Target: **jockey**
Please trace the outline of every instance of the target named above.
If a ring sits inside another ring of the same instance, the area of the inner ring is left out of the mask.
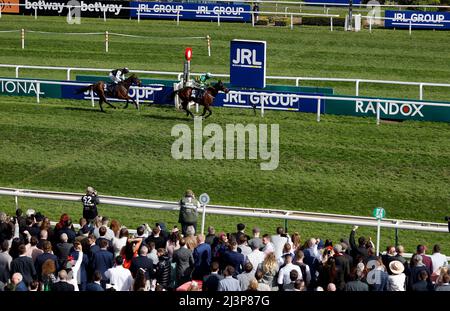
[[[125,74],[129,73],[129,72],[128,68],[124,67],[126,68],[112,70],[109,74],[109,76],[113,82],[113,83],[117,84],[122,81],[125,80]]]
[[[194,98],[200,96],[204,92],[202,92],[207,86],[207,80],[211,78],[213,78],[212,77],[211,73],[207,72],[199,77],[196,77],[194,81],[195,82],[192,95]]]

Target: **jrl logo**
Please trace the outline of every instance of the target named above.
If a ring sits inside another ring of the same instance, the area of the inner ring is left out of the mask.
[[[235,59],[232,60],[232,62],[235,66],[246,67],[254,67],[259,68],[263,65],[261,61],[257,61],[257,56],[256,49],[237,48],[236,51],[236,55]]]

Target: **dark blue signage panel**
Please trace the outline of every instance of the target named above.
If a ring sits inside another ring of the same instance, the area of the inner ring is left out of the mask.
[[[234,87],[265,88],[266,76],[266,41],[232,40],[230,44],[230,84]]]
[[[349,0],[304,0],[304,2],[310,3],[314,3],[327,4],[332,6],[334,4],[349,4]],[[355,0],[351,2],[353,5],[357,5],[361,4],[361,0]]]
[[[222,4],[196,3],[159,2],[130,2],[130,7],[135,8],[131,10],[130,16],[133,18],[137,18],[139,13],[139,18],[154,19],[176,19],[178,15],[180,20],[203,20],[207,21],[216,20],[220,17],[220,21],[241,22],[251,22],[251,15],[249,12],[251,9],[250,5]]]
[[[400,11],[386,10],[385,13],[385,17],[390,19],[385,19],[385,28],[409,28],[410,24],[412,29],[431,29],[450,30],[450,12],[434,12],[412,11]]]

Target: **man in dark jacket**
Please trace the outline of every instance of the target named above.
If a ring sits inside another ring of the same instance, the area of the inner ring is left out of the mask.
[[[205,291],[215,292],[218,291],[219,282],[223,279],[223,276],[219,274],[219,263],[215,261],[211,263],[211,273],[208,275],[204,277],[204,280],[202,290]]]
[[[93,187],[87,187],[86,191],[86,195],[84,195],[81,199],[81,200],[83,204],[83,218],[85,218],[86,219],[88,223],[92,223],[94,219],[98,216],[97,205],[98,204],[100,203],[98,198],[97,193]]]
[[[184,197],[180,201],[179,223],[181,224],[182,228],[182,233],[185,237],[186,233],[186,230],[188,226],[192,225],[196,231],[198,211],[200,204],[196,198],[192,190],[187,190]]]
[[[104,291],[103,287],[101,286],[101,282],[102,278],[101,274],[99,271],[95,271],[94,274],[93,278],[93,282],[86,285],[86,291]]]
[[[159,260],[156,266],[156,277],[157,285],[161,285],[164,289],[168,289],[171,281],[171,262],[170,258],[166,253],[165,249],[160,248],[157,251],[158,258]]]
[[[114,257],[112,253],[107,250],[108,244],[106,240],[102,240],[100,243],[100,251],[99,251],[94,254],[92,266],[93,269],[98,271],[102,274],[102,279],[101,283],[103,288],[105,289],[106,288],[107,278],[104,273],[109,269],[113,267],[114,263]]]
[[[70,291],[74,291],[75,289],[73,285],[67,282],[67,280],[68,276],[66,271],[65,270],[61,270],[58,274],[59,278],[59,281],[53,284],[51,288],[51,291],[59,292]]]
[[[154,267],[153,262],[150,258],[147,257],[148,251],[148,247],[144,245],[139,250],[139,256],[133,258],[131,263],[130,270],[133,276],[134,279],[139,269],[141,269],[145,271],[145,275],[147,280],[153,278],[153,271]]]
[[[428,280],[428,275],[427,271],[423,270],[419,272],[418,281],[412,285],[412,290],[415,291],[433,291],[434,289],[432,285]]]
[[[25,245],[21,244],[18,249],[19,251],[19,257],[15,259],[11,262],[11,274],[18,272],[23,276],[23,280],[26,285],[28,286],[31,282],[31,281],[36,280],[36,272],[35,267],[31,258],[26,256],[26,249]]]
[[[193,254],[195,263],[193,278],[197,280],[202,280],[204,276],[208,274],[210,270],[211,256],[211,246],[205,242],[205,235],[201,234],[197,236],[197,246],[194,250]]]
[[[358,242],[358,247],[356,244],[355,239],[355,235],[356,231],[358,228],[358,226],[354,226],[350,234],[350,236],[349,240],[351,248],[352,254],[352,256],[355,262],[359,262],[358,258],[359,259],[366,260],[368,256],[368,252],[366,246],[366,241],[365,237],[359,237]]]
[[[224,262],[226,266],[231,265],[234,269],[234,276],[241,273],[243,269],[243,267],[245,263],[245,256],[237,252],[237,243],[235,240],[231,240],[229,250],[225,252],[224,257]]]
[[[342,251],[342,247],[341,244],[336,244],[334,247],[334,255],[336,266],[336,280],[335,284],[337,289],[339,290],[343,290],[347,281],[349,281],[350,269],[350,265],[349,261]]]
[[[191,273],[193,269],[194,265],[194,260],[193,255],[191,250],[186,247],[186,242],[184,238],[182,238],[179,243],[180,243],[180,248],[174,252],[172,261],[176,264],[176,274],[177,286],[179,286],[186,282],[190,280]]]
[[[68,236],[65,232],[60,235],[60,242],[56,246],[55,252],[58,257],[59,263],[60,266],[64,266],[70,253],[73,248],[73,244],[72,243],[68,243]]]
[[[38,256],[37,257],[34,264],[37,275],[39,281],[42,281],[42,266],[47,260],[51,260],[54,261],[56,270],[57,271],[59,270],[58,257],[53,254],[52,253],[52,246],[50,242],[46,240],[43,244],[43,251],[45,252]]]

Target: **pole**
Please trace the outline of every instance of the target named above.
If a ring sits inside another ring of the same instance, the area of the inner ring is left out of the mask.
[[[136,90],[135,95],[136,93],[136,99],[137,109],[140,110],[140,105],[139,94],[139,90],[138,88],[134,89]]]
[[[37,7],[35,7],[35,19],[37,19]]]
[[[109,34],[107,30],[105,33],[105,52],[109,52]]]
[[[399,244],[399,232],[398,228],[395,228],[395,246],[397,247]]]
[[[177,17],[176,22],[177,20],[177,26],[179,26],[180,18],[180,13],[179,15],[180,11],[178,9],[177,12]]]
[[[255,21],[254,12],[252,12],[252,27],[256,26],[255,25]]]
[[[372,16],[370,16],[369,19],[369,32],[372,33]]]
[[[207,41],[208,55],[210,58],[211,54],[211,38],[208,34],[207,37]]]
[[[23,29],[21,29],[21,41],[22,49],[26,48],[25,47],[25,30]]]
[[[291,14],[290,17],[290,27],[292,31],[293,28],[293,14]]]
[[[140,22],[140,9],[138,9],[137,12],[137,18],[139,24]]]
[[[40,102],[40,83],[38,82],[36,82],[36,98],[38,105]]]
[[[317,122],[320,122],[321,116],[321,100],[322,99],[318,98],[317,105]]]
[[[92,89],[90,93],[91,99],[92,108],[93,107],[95,107],[94,93]]]
[[[333,31],[333,17],[330,17],[330,30]]]
[[[17,211],[19,209],[19,205],[18,196],[15,196],[15,205]]]
[[[205,224],[206,212],[206,205],[204,204],[202,205],[203,209],[202,218],[202,222],[201,231],[203,235],[204,233]]]
[[[288,229],[288,220],[286,219],[285,218],[284,223],[285,232],[287,235]]]
[[[412,31],[412,21],[410,18],[409,23],[409,35],[411,35]]]
[[[376,252],[377,256],[376,254],[377,257],[379,253],[380,237],[381,222],[381,218],[378,218],[377,225],[377,237]]]
[[[103,11],[103,17],[105,23],[106,21],[106,10]]]
[[[217,21],[219,27],[220,25],[220,13],[217,13]]]
[[[264,103],[265,102],[261,101],[261,117],[264,117]]]
[[[380,102],[378,99],[376,106],[376,124],[379,125],[380,123]]]
[[[420,95],[419,93],[420,97],[420,100],[423,100],[423,85],[422,82],[419,86],[419,87]]]

